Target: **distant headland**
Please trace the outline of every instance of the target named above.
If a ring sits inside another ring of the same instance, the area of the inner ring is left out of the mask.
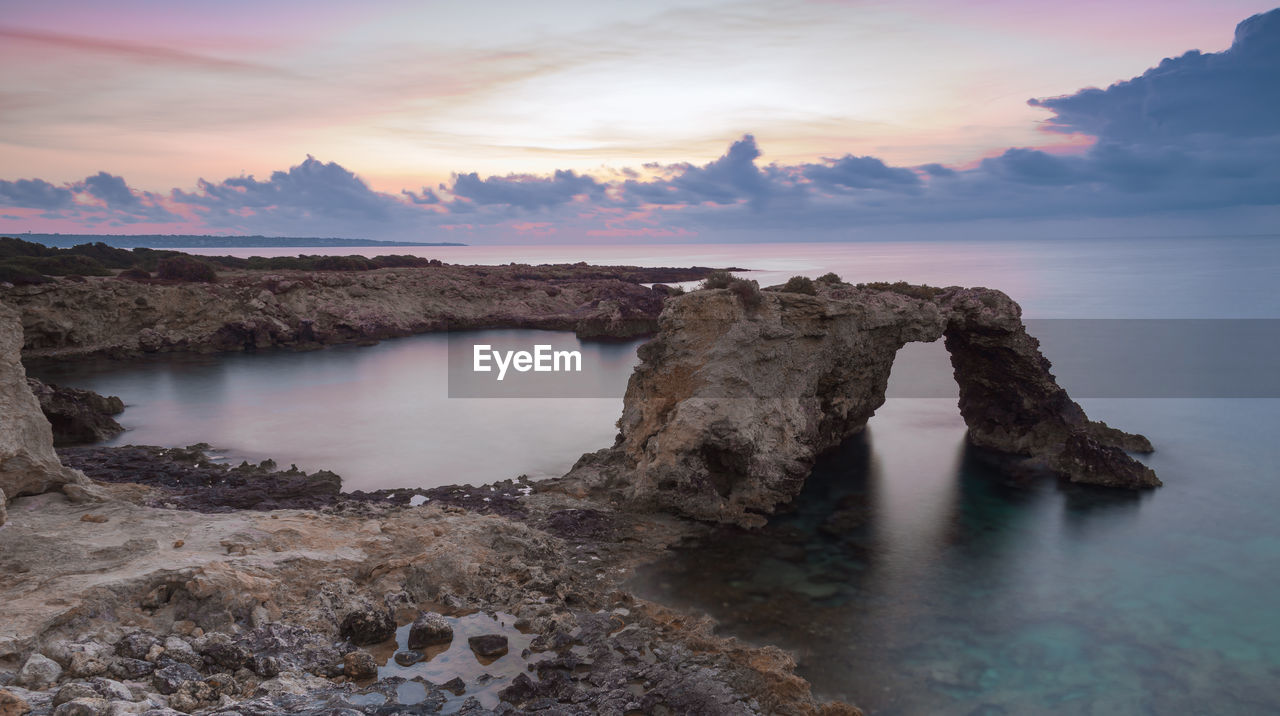
[[[452,242],[410,242],[344,238],[245,236],[162,234],[136,235],[112,234],[56,234],[25,233],[13,235],[52,247],[65,248],[87,243],[101,242],[113,247],[126,248],[225,248],[321,247],[404,246],[420,247],[443,246],[463,246],[467,244]]]

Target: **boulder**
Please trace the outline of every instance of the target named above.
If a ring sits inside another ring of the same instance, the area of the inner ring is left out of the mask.
[[[341,636],[348,639],[357,646],[366,646],[380,643],[394,637],[396,628],[395,620],[389,610],[369,606],[365,606],[349,612],[344,618],[339,631]]]
[[[407,645],[412,650],[418,650],[426,647],[450,643],[453,638],[453,629],[445,617],[436,613],[424,613],[415,619],[410,628]]]
[[[505,655],[508,651],[508,639],[505,635],[487,634],[468,638],[468,644],[471,649],[479,658],[493,659]]]
[[[51,425],[55,444],[60,445],[103,441],[120,433],[125,430],[113,417],[124,411],[124,405],[119,397],[101,395],[93,391],[48,384],[37,379],[28,377],[28,385],[40,404],[41,410]]]
[[[62,667],[54,661],[39,653],[32,653],[17,674],[16,682],[20,685],[30,689],[37,690],[56,683],[62,674]]]
[[[83,483],[88,481],[81,473],[62,467],[54,451],[52,430],[27,382],[25,370],[20,360],[23,341],[23,329],[18,314],[6,305],[0,303],[0,489],[8,499],[55,490],[68,483]]]

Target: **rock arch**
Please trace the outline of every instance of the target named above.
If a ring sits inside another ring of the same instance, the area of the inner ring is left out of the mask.
[[[895,355],[908,342],[944,339],[960,389],[959,407],[974,445],[1022,457],[1073,481],[1135,489],[1160,485],[1154,473],[1124,451],[1150,452],[1148,440],[1091,420],[1056,382],[1036,340],[1025,331],[1019,306],[1002,292],[986,288],[820,285],[816,296],[768,289],[748,303],[728,289],[700,290],[669,301],[659,321],[659,334],[640,349],[641,362],[629,382],[615,446],[583,457],[567,479],[621,491],[630,498],[697,518],[752,526],[799,492],[817,456],[859,431],[883,401]]]

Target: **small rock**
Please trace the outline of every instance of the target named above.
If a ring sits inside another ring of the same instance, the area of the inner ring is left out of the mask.
[[[253,608],[250,615],[250,622],[254,628],[259,628],[264,626],[270,621],[268,612],[261,604]]]
[[[161,694],[170,695],[176,693],[182,684],[191,681],[199,681],[201,677],[200,673],[186,663],[174,662],[155,671],[152,677],[152,684]]]
[[[130,689],[121,682],[107,678],[97,677],[89,680],[90,685],[95,689],[100,696],[109,700],[120,701],[134,701],[135,699]]]
[[[149,662],[154,662],[158,661],[165,651],[165,647],[158,643],[152,645],[145,656],[145,660]]]
[[[177,549],[182,548],[185,544],[184,540],[179,539],[175,541],[172,545],[173,549]]]
[[[393,656],[394,661],[399,665],[405,667],[411,666],[423,660],[424,656],[422,652],[414,650],[397,651]]]
[[[97,676],[107,673],[108,669],[107,663],[93,654],[86,652],[77,652],[72,654],[68,668],[70,675],[82,678]]]
[[[0,688],[0,716],[21,716],[29,712],[31,709],[28,702],[6,689]],[[4,499],[0,498],[0,509],[2,509]]]
[[[54,697],[52,702],[55,707],[79,698],[97,698],[100,694],[88,684],[78,682],[65,685],[58,690]]]
[[[150,650],[157,642],[156,638],[145,632],[133,632],[122,637],[115,645],[115,654],[130,659],[145,660]]]
[[[377,663],[371,654],[362,650],[356,650],[345,655],[343,673],[351,680],[364,680],[376,678],[378,671]]]
[[[389,610],[367,606],[351,612],[346,615],[340,626],[340,635],[358,646],[366,646],[380,643],[394,637],[396,626],[394,618]]]
[[[176,636],[171,636],[164,641],[164,656],[169,659],[199,668],[204,666],[204,660],[193,648],[190,643]]]
[[[439,614],[428,612],[420,615],[411,625],[407,644],[410,649],[419,649],[430,646],[451,643],[453,638],[453,630],[446,618]]]
[[[107,716],[110,703],[105,699],[93,697],[94,698],[78,698],[63,704],[54,709],[53,716]]]
[[[279,675],[281,670],[278,660],[273,656],[254,655],[251,667],[254,673],[261,677],[270,679]]]
[[[233,672],[249,664],[253,655],[244,647],[234,642],[227,634],[215,633],[204,637],[197,643],[196,648],[199,653],[203,655],[206,661],[223,670]]]
[[[150,674],[154,671],[154,664],[145,660],[126,658],[121,657],[115,660],[111,667],[111,674],[116,677],[125,680],[135,680],[140,679]]]
[[[52,660],[39,653],[33,653],[28,659],[18,673],[16,681],[19,685],[32,689],[37,690],[57,682],[62,673],[62,667]]]
[[[479,657],[490,659],[499,657],[508,653],[508,639],[505,635],[487,634],[468,638],[468,643],[472,651]]]
[[[455,677],[441,685],[442,689],[452,692],[455,696],[460,695],[465,692],[466,688],[465,683],[460,677]]]
[[[91,513],[90,514],[86,514],[81,517],[81,522],[98,523],[105,523],[109,521],[109,518],[103,515]]]

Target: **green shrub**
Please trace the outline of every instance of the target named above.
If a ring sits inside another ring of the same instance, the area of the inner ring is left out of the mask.
[[[728,287],[730,291],[740,299],[745,306],[750,307],[754,307],[762,304],[763,298],[757,281],[737,278],[733,278]]]
[[[117,274],[117,278],[121,279],[136,280],[146,280],[151,278],[150,273],[142,269],[134,267],[126,269]]]
[[[931,286],[910,284],[904,281],[899,281],[894,283],[882,282],[875,282],[858,284],[857,288],[884,291],[888,291],[923,300],[931,300],[944,291],[944,289]]]
[[[162,279],[192,282],[215,282],[217,278],[216,270],[213,265],[186,255],[177,255],[159,260],[157,266],[157,276]]]
[[[94,276],[111,275],[109,270],[91,257],[62,253],[54,256],[18,256],[8,259],[8,263],[15,265],[21,265],[45,275],[60,276],[78,275],[83,276]]]
[[[844,283],[840,276],[833,272],[828,272],[817,279],[818,282],[826,284],[839,284]]]
[[[729,272],[717,270],[712,272],[707,275],[702,284],[701,288],[706,289],[717,289],[728,288],[735,279]]]
[[[16,285],[32,285],[52,282],[50,278],[37,271],[26,266],[7,262],[0,262],[0,282],[6,282]]]
[[[804,294],[813,296],[817,294],[816,288],[814,282],[809,278],[802,276],[792,276],[783,286],[781,290],[785,292]]]

